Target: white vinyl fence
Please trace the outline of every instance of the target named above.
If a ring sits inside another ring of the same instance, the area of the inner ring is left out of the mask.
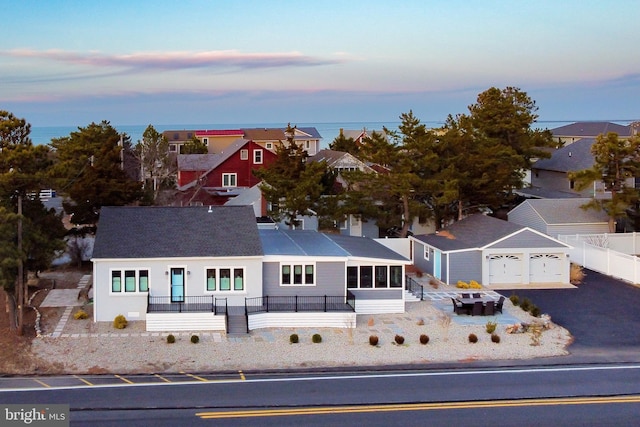
[[[636,284],[640,283],[640,259],[637,255],[640,251],[640,233],[632,233],[600,234],[574,235],[559,235],[559,240],[572,246],[570,252],[570,259],[572,263],[578,264],[586,268]]]

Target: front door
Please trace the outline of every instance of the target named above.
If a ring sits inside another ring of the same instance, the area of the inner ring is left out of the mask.
[[[185,271],[184,268],[171,268],[171,302],[184,302],[184,275]]]
[[[437,279],[442,279],[441,270],[441,252],[435,248],[434,253],[434,262],[433,266],[434,266],[433,276]]]

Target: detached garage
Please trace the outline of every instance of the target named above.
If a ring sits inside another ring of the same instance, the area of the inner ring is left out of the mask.
[[[475,280],[488,287],[502,287],[506,285],[530,285],[534,288],[536,284],[569,284],[570,263],[568,253],[570,246],[538,231],[512,223],[484,215],[474,215],[451,225],[446,229],[433,234],[412,236],[412,258],[415,266],[424,272],[430,274],[448,284],[455,285],[459,280],[466,281]]]

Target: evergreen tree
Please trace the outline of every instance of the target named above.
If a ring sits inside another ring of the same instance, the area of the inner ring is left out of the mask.
[[[346,152],[351,154],[357,156],[359,151],[359,147],[357,143],[353,138],[349,138],[345,137],[343,132],[341,128],[339,135],[329,144],[330,150]]]
[[[593,199],[584,207],[603,210],[609,217],[609,232],[615,232],[615,222],[617,218],[625,217],[634,206],[638,198],[638,191],[632,186],[627,185],[628,180],[637,176],[640,171],[640,137],[636,136],[629,139],[620,139],[617,133],[610,132],[605,135],[599,135],[591,148],[594,159],[594,164],[592,168],[570,173],[568,178],[575,181],[575,186],[578,190],[582,190],[592,185],[594,181],[603,182],[607,191],[611,192],[611,198],[605,199]]]
[[[194,136],[182,146],[181,150],[181,154],[208,154],[208,148],[201,140]]]
[[[73,216],[73,223],[78,224],[88,224],[97,222],[101,206],[123,206],[137,201],[142,197],[141,183],[130,178],[123,170],[123,151],[131,146],[130,138],[125,134],[120,134],[106,120],[98,124],[93,123],[72,133],[68,136],[52,140],[51,145],[55,151],[56,161],[53,171],[62,192],[67,192],[72,201],[64,204],[65,210]]]

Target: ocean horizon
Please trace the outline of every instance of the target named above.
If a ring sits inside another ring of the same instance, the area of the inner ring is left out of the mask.
[[[315,127],[322,137],[320,148],[326,148],[340,133],[340,129],[349,130],[359,130],[366,129],[370,131],[375,130],[380,131],[384,127],[394,130],[398,129],[400,121],[386,122],[372,122],[339,122],[317,123],[291,123],[299,127]],[[285,128],[288,123],[232,123],[230,124],[181,124],[153,125],[156,130],[160,132],[167,130],[201,130],[224,129],[259,128]],[[71,132],[77,131],[79,126],[40,126],[32,127],[30,136],[34,144],[39,145],[49,144],[52,139],[69,136]],[[132,144],[135,144],[142,139],[143,134],[148,125],[119,125],[111,123],[120,133],[125,133],[131,137]],[[566,121],[539,121],[535,123],[535,128],[546,129],[551,129],[573,123],[580,120]],[[429,128],[442,126],[445,122],[437,121],[422,121]],[[631,120],[602,120],[627,125]],[[89,124],[80,126],[85,127]]]

